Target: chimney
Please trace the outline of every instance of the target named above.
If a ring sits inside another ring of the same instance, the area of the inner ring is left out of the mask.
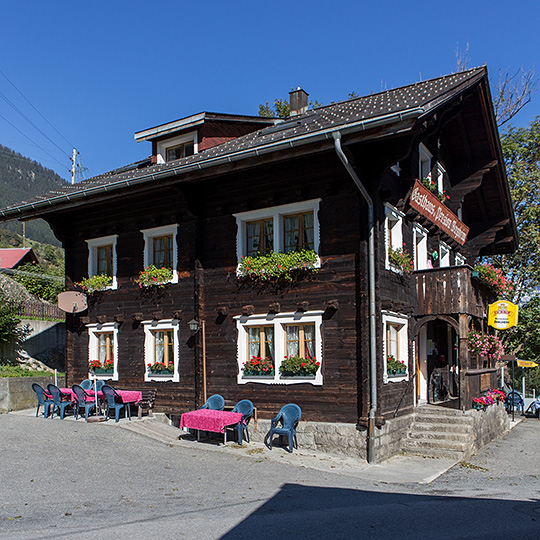
[[[291,117],[300,115],[306,113],[308,108],[308,94],[302,89],[299,87],[295,90],[289,92],[290,100],[290,115]]]

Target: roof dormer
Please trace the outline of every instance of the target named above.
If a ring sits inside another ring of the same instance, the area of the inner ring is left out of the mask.
[[[148,141],[152,142],[152,155],[156,157],[156,163],[164,163],[187,157],[241,136],[264,128],[275,123],[275,119],[256,116],[233,115],[204,112],[135,133],[134,137],[137,142]]]

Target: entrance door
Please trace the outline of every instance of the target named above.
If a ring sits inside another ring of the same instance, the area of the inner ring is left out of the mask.
[[[427,403],[428,397],[428,377],[427,348],[427,325],[425,325],[420,328],[418,335],[417,358],[417,404]]]

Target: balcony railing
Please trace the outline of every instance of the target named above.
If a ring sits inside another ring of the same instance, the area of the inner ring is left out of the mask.
[[[425,270],[413,272],[413,276],[416,281],[417,305],[415,316],[465,313],[477,317],[482,317],[487,314],[488,304],[496,300],[493,290],[473,277],[473,269],[468,266],[460,266]]]

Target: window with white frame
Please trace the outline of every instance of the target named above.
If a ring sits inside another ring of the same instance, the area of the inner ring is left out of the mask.
[[[441,164],[437,162],[437,186],[438,192],[442,194],[444,191],[444,176],[446,172],[444,168]]]
[[[237,256],[239,261],[243,256],[262,255],[272,252],[288,252],[303,249],[311,249],[318,253],[319,245],[319,227],[318,214],[320,199],[316,199],[292,204],[278,206],[240,213],[234,215],[237,221]]]
[[[95,376],[99,379],[111,379],[114,381],[118,381],[118,323],[112,322],[110,323],[100,323],[87,325],[89,340],[89,362],[93,362],[98,361],[101,367],[94,369]],[[107,372],[110,366],[112,366],[112,372]]]
[[[197,154],[198,152],[198,146],[197,133],[193,132],[173,138],[164,140],[157,143],[157,163],[164,163],[192,155]]]
[[[171,224],[173,225],[164,226],[150,229],[142,230],[144,238],[144,260],[143,264],[145,269],[152,265],[158,268],[168,268],[172,270],[172,276],[171,283],[178,283],[178,279],[177,264],[178,260],[177,237],[178,224]]]
[[[385,237],[386,243],[385,268],[395,270],[395,266],[390,262],[390,250],[396,251],[403,250],[403,222],[404,214],[392,206],[386,203],[385,206]]]
[[[314,385],[322,385],[322,341],[321,337],[322,317],[323,311],[286,313],[244,316],[235,317],[238,331],[238,384],[244,384],[250,382],[256,382],[266,384],[287,384],[310,383]],[[291,357],[298,357],[319,366],[314,376],[307,377],[303,376],[294,377],[280,372],[281,363],[286,359]],[[245,373],[245,363],[264,361],[265,371],[257,374]]]
[[[420,143],[419,148],[419,179],[421,180],[425,178],[431,179],[431,163],[432,155],[423,143]]]
[[[423,270],[428,268],[428,254],[427,247],[428,231],[417,223],[413,223],[413,230],[414,264],[414,270]]]
[[[457,252],[455,254],[455,266],[462,266],[466,264],[466,259],[461,253]]]
[[[118,235],[112,235],[108,236],[86,240],[89,252],[88,261],[88,276],[91,277],[99,275],[106,275],[112,279],[112,283],[108,288],[113,289],[117,289],[117,264],[116,247]]]
[[[382,312],[383,326],[383,334],[384,338],[383,345],[384,362],[383,379],[385,383],[389,381],[396,382],[403,380],[408,379],[409,346],[408,341],[408,317],[401,314],[389,312]],[[392,373],[390,367],[389,359],[402,363],[401,369],[396,373]]]
[[[179,321],[175,319],[169,319],[167,320],[161,320],[143,321],[144,337],[145,381],[168,381],[179,382]]]
[[[439,266],[442,267],[446,267],[450,266],[450,261],[451,247],[443,241],[439,241]]]

